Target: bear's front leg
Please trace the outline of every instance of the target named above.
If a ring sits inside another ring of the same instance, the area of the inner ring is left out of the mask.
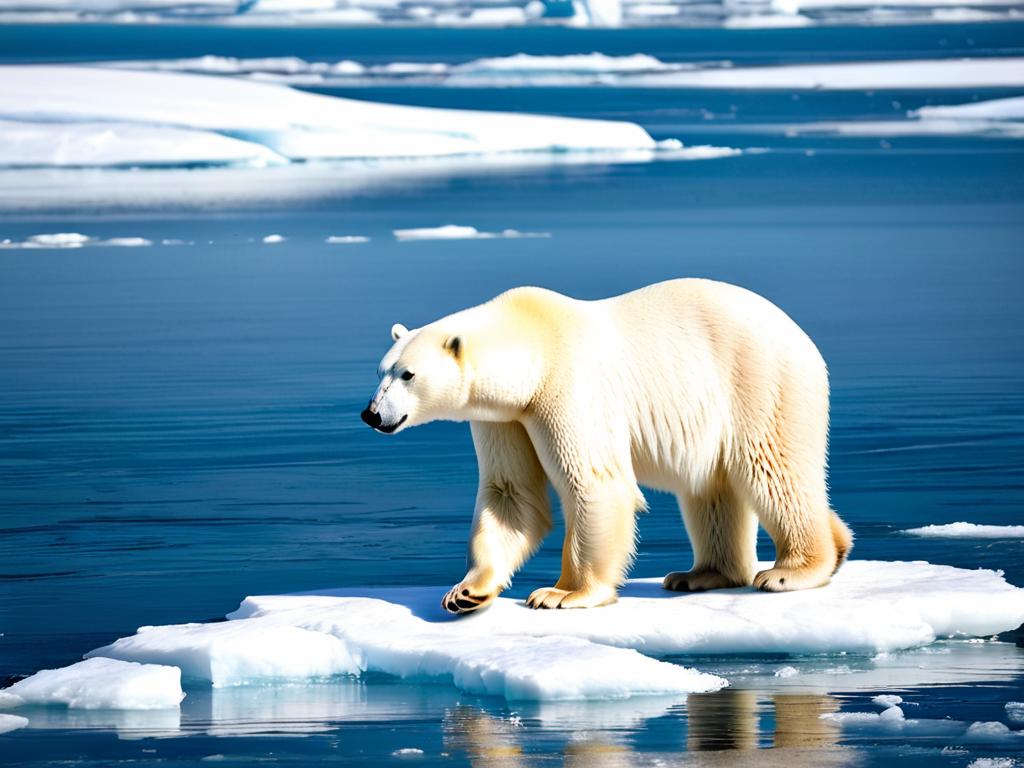
[[[598,607],[616,602],[618,586],[622,583],[633,556],[635,544],[635,514],[643,505],[643,500],[634,480],[624,478],[617,480],[609,480],[589,487],[585,493],[562,495],[567,527],[562,554],[562,570],[560,578],[554,587],[535,590],[527,600],[527,606],[538,609]]]
[[[525,429],[518,423],[471,422],[471,428],[478,459],[480,478],[472,531],[467,552],[468,571],[464,579],[447,593],[441,601],[443,609],[453,613],[470,613],[489,604],[506,588],[515,572],[536,549],[551,527],[550,503],[547,494],[546,477]]]

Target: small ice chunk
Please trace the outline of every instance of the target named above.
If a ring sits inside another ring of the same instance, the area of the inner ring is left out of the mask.
[[[983,758],[978,758],[969,763],[967,768],[1014,768],[1018,764],[1013,758],[1003,757],[991,758],[985,757]]]
[[[798,670],[794,667],[789,665],[778,668],[774,673],[774,677],[779,678],[787,678],[795,676],[799,674]]]
[[[969,726],[965,735],[965,740],[978,742],[1001,741],[1009,739],[1015,736],[1020,737],[1022,733],[1013,731],[1005,724],[995,721],[987,722],[974,722]]]
[[[506,229],[500,232],[485,232],[471,226],[462,226],[449,224],[437,227],[405,229],[394,230],[393,234],[400,241],[429,240],[458,240],[481,239],[516,238],[543,238],[550,237],[550,233],[537,233],[523,232],[513,229]]]
[[[153,245],[152,241],[142,237],[114,237],[94,243],[98,245],[116,247],[144,247]]]
[[[333,235],[326,238],[325,241],[328,244],[356,244],[369,242],[369,237],[358,235]]]
[[[903,703],[903,700],[901,696],[890,694],[884,694],[873,697],[872,702],[884,708],[893,707]]]
[[[15,715],[4,714],[0,714],[0,734],[9,732],[25,727],[30,723],[27,718]]]
[[[392,755],[402,757],[424,755],[424,750],[417,748],[401,748],[392,752]]]
[[[1005,709],[1007,717],[1011,722],[1019,723],[1024,722],[1024,702],[1009,702],[1005,704]]]
[[[23,704],[23,700],[18,696],[10,693],[6,690],[0,690],[0,710],[15,708]]]
[[[286,238],[279,234],[269,234],[262,238],[262,242],[266,244],[275,244],[285,242]]]
[[[60,248],[69,248],[80,247],[87,243],[91,239],[87,236],[79,233],[55,233],[51,234],[38,234],[29,237],[27,242],[39,247]]]
[[[965,522],[956,522],[943,525],[932,525],[904,530],[903,533],[921,537],[952,538],[974,538],[979,539],[1002,538],[1024,538],[1024,525],[982,525]]]
[[[181,672],[177,667],[152,664],[143,664],[104,658],[92,658],[63,668],[43,670],[9,687],[5,692],[20,698],[26,705],[64,705],[72,709],[96,709],[141,710],[177,708],[184,695],[180,686]]]

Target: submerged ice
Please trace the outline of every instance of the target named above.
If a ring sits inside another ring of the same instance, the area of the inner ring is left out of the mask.
[[[1024,591],[1009,584],[996,571],[960,569],[923,562],[847,562],[827,588],[771,595],[744,588],[686,595],[664,592],[658,579],[637,579],[625,584],[619,603],[595,610],[533,611],[516,599],[500,598],[483,613],[454,619],[437,604],[444,589],[427,587],[328,590],[312,593],[248,597],[226,622],[149,627],[92,652],[88,656],[177,666],[187,680],[210,683],[216,687],[380,673],[408,679],[448,682],[467,692],[519,700],[620,699],[644,695],[675,695],[716,690],[728,684],[723,678],[659,659],[674,654],[770,653],[807,654],[856,652],[877,653],[924,646],[940,638],[986,637],[1024,623]]]

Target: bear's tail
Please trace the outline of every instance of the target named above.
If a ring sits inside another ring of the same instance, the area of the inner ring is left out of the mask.
[[[835,511],[830,511],[830,526],[836,550],[836,562],[833,574],[836,572],[846,559],[853,545],[853,534],[847,526],[839,517]]]

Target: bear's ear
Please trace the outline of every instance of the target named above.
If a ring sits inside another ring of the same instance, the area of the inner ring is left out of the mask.
[[[397,323],[392,326],[391,331],[392,340],[397,341],[401,338],[409,333],[408,329],[404,325]]]
[[[460,336],[452,336],[447,339],[445,343],[445,349],[452,353],[454,357],[458,359],[461,355],[463,344]]]

